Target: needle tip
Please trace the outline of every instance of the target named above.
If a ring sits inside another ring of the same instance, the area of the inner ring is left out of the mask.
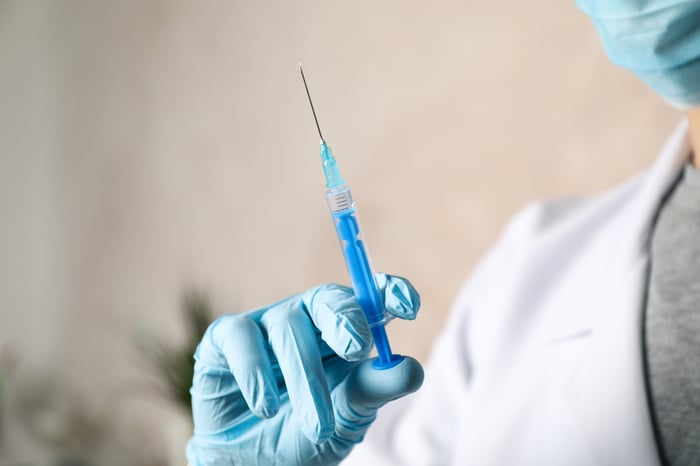
[[[312,111],[314,119],[319,135],[322,144],[325,144],[325,141],[322,135],[316,114],[315,109],[313,105],[308,87],[301,64],[299,62],[299,67],[301,75],[307,95]]]

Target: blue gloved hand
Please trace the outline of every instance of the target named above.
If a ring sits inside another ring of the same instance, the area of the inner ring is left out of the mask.
[[[352,289],[336,285],[323,285],[264,308],[244,314],[222,316],[210,325],[195,353],[195,370],[191,391],[195,433],[187,445],[187,457],[191,466],[263,465],[326,465],[339,463],[362,438],[382,405],[418,389],[423,382],[423,369],[415,359],[408,357],[390,369],[376,371],[368,360],[372,339],[366,319],[355,298]],[[420,305],[419,295],[406,279],[377,273],[377,281],[388,312],[402,319],[414,319]]]
[[[669,102],[680,108],[688,108],[700,104],[700,1],[682,0],[575,0],[579,7],[592,18],[608,55],[613,62],[630,70]]]

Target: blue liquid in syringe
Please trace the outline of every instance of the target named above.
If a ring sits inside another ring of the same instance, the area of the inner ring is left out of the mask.
[[[378,359],[374,364],[375,368],[384,369],[394,366],[403,358],[398,355],[393,355],[390,346],[384,325],[385,311],[368,256],[355,214],[355,207],[351,203],[347,209],[333,214],[333,218],[336,224],[336,228],[356,297],[367,318],[378,354]],[[345,188],[348,192],[349,200],[349,188]]]

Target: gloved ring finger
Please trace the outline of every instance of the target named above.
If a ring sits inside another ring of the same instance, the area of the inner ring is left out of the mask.
[[[303,433],[314,443],[321,443],[329,438],[334,432],[335,422],[329,391],[320,354],[316,331],[309,317],[303,310],[301,299],[292,299],[266,312],[261,319],[261,325],[267,333],[269,343],[276,357],[286,385],[293,412],[299,422]]]

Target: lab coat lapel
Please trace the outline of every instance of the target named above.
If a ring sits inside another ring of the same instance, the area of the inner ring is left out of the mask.
[[[688,156],[687,126],[684,122],[678,128],[651,169],[635,183],[620,215],[604,226],[603,240],[593,243],[586,252],[606,259],[597,265],[608,265],[586,272],[592,275],[570,297],[572,303],[584,303],[593,307],[582,312],[581,305],[573,305],[567,318],[557,320],[550,335],[552,352],[559,351],[558,345],[572,343],[580,347],[568,361],[557,361],[569,365],[558,369],[563,371],[561,396],[574,414],[574,419],[597,465],[616,465],[656,466],[660,464],[651,423],[646,390],[642,341],[649,255],[648,251],[649,235],[659,205]]]

